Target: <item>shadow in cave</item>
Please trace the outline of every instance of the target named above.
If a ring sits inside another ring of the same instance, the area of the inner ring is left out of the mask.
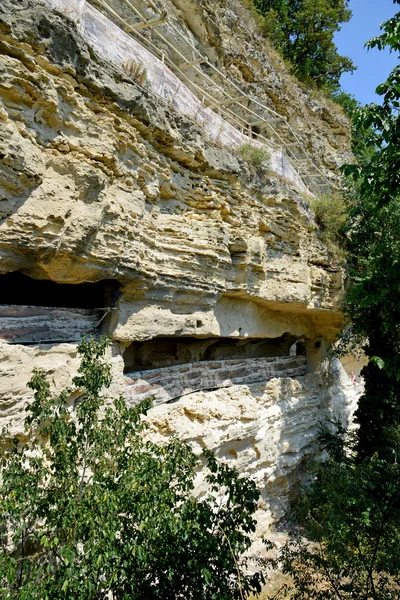
[[[75,308],[88,309],[103,308],[112,305],[116,293],[120,285],[117,280],[107,279],[92,283],[70,284],[40,279],[34,279],[17,271],[0,275],[0,305],[19,305],[29,306]]]
[[[18,272],[12,272],[0,276],[0,338],[11,343],[30,344],[55,342],[80,341],[84,335],[95,335],[109,332],[110,312],[114,307],[119,296],[119,281],[108,279],[93,283],[71,284],[61,284],[47,280],[37,280]]]
[[[205,361],[211,361],[254,358],[290,356],[290,349],[297,338],[287,333],[278,338],[262,339],[205,338],[185,337],[162,337],[142,342],[132,342],[124,352],[125,372],[130,372],[161,368]]]

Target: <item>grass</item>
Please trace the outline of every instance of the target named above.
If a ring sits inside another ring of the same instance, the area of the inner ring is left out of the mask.
[[[335,194],[329,195],[325,194],[318,197],[308,197],[308,202],[314,213],[316,222],[320,229],[327,238],[332,241],[338,241],[341,237],[341,231],[347,219],[347,210],[345,202],[343,198],[340,194]]]
[[[324,88],[320,88],[314,87],[308,93],[309,99],[314,100],[325,103],[330,110],[338,115],[343,116],[349,119],[349,118],[341,104],[337,102],[332,98],[331,93],[328,89]]]
[[[258,32],[262,35],[265,35],[265,20],[263,16],[259,13],[255,7],[253,0],[239,0],[241,4],[245,6],[249,11],[252,15],[256,24]]]
[[[316,223],[319,229],[321,239],[332,253],[336,255],[339,259],[343,258],[343,251],[341,247],[344,239],[343,228],[346,222],[348,216],[347,211],[347,207],[344,198],[339,194],[335,194],[329,195],[325,194],[318,197],[305,197],[314,214]]]
[[[133,59],[130,59],[121,64],[122,68],[126,74],[138,84],[142,86],[142,87],[146,85],[147,79],[147,75],[146,70],[143,66],[138,63]]]

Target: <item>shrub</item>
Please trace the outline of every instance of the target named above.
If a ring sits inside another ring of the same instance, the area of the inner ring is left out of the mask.
[[[103,390],[111,384],[110,369],[103,359],[108,342],[101,339],[96,341],[83,341],[78,348],[82,363],[71,387],[57,396],[52,394],[43,373],[35,370],[29,385],[35,394],[25,422],[28,442],[24,444],[4,437],[1,459],[1,496],[0,527],[2,542],[0,557],[0,597],[6,600],[84,599],[177,600],[229,600],[248,597],[249,592],[260,590],[261,574],[247,575],[242,572],[245,562],[239,557],[250,546],[250,536],[255,530],[254,512],[259,495],[254,482],[238,476],[228,465],[217,462],[211,451],[204,452],[203,458],[208,468],[208,494],[200,500],[193,497],[194,477],[200,461],[188,447],[176,438],[161,446],[145,440],[143,435],[146,425],[143,418],[150,405],[148,401],[129,409],[122,397],[106,408]],[[72,412],[67,405],[70,397],[75,398],[75,408]]]
[[[346,437],[346,431],[333,422],[336,431],[328,430],[327,426],[321,429],[319,439],[321,447],[329,453],[329,461],[315,463],[311,472],[312,476],[311,485],[304,491],[290,516],[301,526],[283,547],[278,560],[271,560],[272,566],[279,566],[289,579],[271,599],[310,600],[397,600],[400,596],[400,536],[399,532],[400,510],[399,500],[400,488],[400,469],[397,461],[385,462],[375,455],[360,462],[354,447],[355,436]],[[392,440],[397,454],[400,448],[398,432],[393,432]]]
[[[346,222],[347,214],[346,204],[343,198],[340,194],[334,194],[330,195],[322,195],[318,197],[307,197],[307,200],[314,213],[316,222],[321,231],[324,241],[329,244],[338,244],[342,239],[342,229]]]

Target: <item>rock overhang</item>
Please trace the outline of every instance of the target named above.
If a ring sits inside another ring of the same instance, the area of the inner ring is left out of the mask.
[[[343,271],[318,237],[304,198],[289,184],[270,173],[254,173],[240,158],[205,141],[200,128],[157,103],[145,90],[140,92],[87,47],[74,26],[61,14],[52,14],[40,4],[22,0],[16,13],[14,1],[5,0],[0,7],[1,58],[4,68],[0,74],[0,125],[1,131],[0,272],[20,271],[33,278],[72,285],[114,279],[121,283],[119,296],[106,324],[113,341],[108,357],[115,376],[111,396],[125,392],[124,356],[131,343],[168,337],[243,341],[276,339],[287,333],[295,339],[304,339],[307,355],[314,357],[307,372],[276,372],[274,377],[258,381],[229,379],[237,365],[221,365],[214,390],[190,390],[174,404],[157,407],[150,413],[150,425],[160,438],[181,430],[183,440],[216,448],[221,457],[235,459],[243,472],[251,473],[263,487],[265,503],[275,481],[278,506],[297,465],[314,449],[317,418],[331,410],[330,398],[336,393],[348,413],[351,398],[318,373],[311,375],[340,331]],[[25,385],[34,365],[44,368],[57,391],[68,385],[78,366],[76,345],[49,342],[28,346],[0,343],[2,421],[20,429],[23,406],[31,399]],[[266,372],[264,362],[241,364],[245,376]],[[228,387],[218,387],[228,378]],[[41,37],[39,23],[47,35]]]

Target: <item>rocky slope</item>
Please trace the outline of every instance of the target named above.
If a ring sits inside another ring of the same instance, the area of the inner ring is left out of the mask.
[[[100,327],[111,334],[113,343],[110,355],[115,373],[113,392],[125,393],[124,370],[140,370],[139,358],[132,359],[132,345],[155,339],[147,367],[210,359],[163,348],[157,338],[179,340],[190,349],[200,340],[222,343],[217,358],[257,358],[256,346],[244,354],[242,342],[268,340],[264,356],[283,355],[299,339],[303,345],[289,351],[307,354],[308,374],[292,378],[289,374],[266,381],[240,385],[227,383],[223,390],[200,390],[153,409],[150,420],[154,436],[161,437],[176,432],[199,448],[207,444],[256,479],[263,490],[264,527],[279,514],[289,483],[300,475],[302,459],[315,449],[316,422],[322,414],[336,410],[350,412],[357,395],[338,364],[333,374],[326,371],[325,351],[340,329],[343,272],[318,238],[306,201],[294,188],[273,173],[252,168],[237,155],[206,140],[197,125],[164,106],[149,90],[141,90],[90,48],[69,19],[32,0],[3,0],[0,10],[0,304],[55,306],[70,310],[75,332],[80,309],[105,310]],[[77,368],[76,345],[41,334],[42,343],[24,338],[25,344],[0,341],[0,399],[4,424],[11,424],[13,433],[20,433],[23,408],[30,396],[26,386],[33,365],[44,367],[57,389],[68,383]],[[348,150],[340,150],[345,134],[337,129],[338,117],[320,119],[311,102],[303,133],[316,153],[321,140],[321,155],[340,163]],[[229,56],[226,25],[212,39],[229,64],[242,71],[232,58],[234,52],[252,62],[254,84],[281,98],[292,118],[298,118],[284,70],[274,84],[256,82],[265,72],[244,43]],[[102,305],[87,283],[104,282],[106,300]],[[50,331],[59,313],[50,310],[39,326]],[[3,326],[0,314],[0,338],[9,325],[4,311]],[[21,311],[21,327],[34,337]],[[254,31],[248,43],[259,43]],[[208,31],[207,20],[197,29]],[[54,287],[42,288],[50,280]],[[164,362],[155,362],[162,353]]]

